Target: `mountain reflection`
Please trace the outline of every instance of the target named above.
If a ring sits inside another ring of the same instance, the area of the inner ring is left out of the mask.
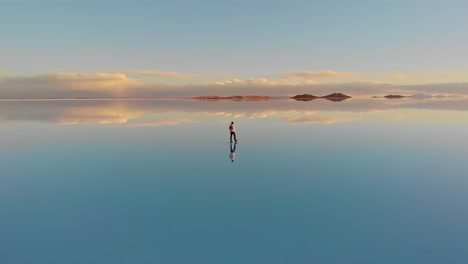
[[[137,126],[158,126],[200,122],[210,120],[224,122],[229,119],[239,119],[243,118],[260,120],[269,119],[287,123],[318,123],[329,124],[341,122],[372,121],[380,119],[393,120],[405,120],[407,116],[414,116],[414,120],[430,120],[437,121],[437,118],[446,120],[462,118],[467,121],[468,113],[468,99],[454,98],[432,98],[423,100],[407,99],[392,100],[382,99],[352,99],[336,103],[325,100],[314,100],[306,103],[288,99],[277,99],[266,101],[226,101],[210,102],[194,100],[141,100],[137,101],[127,100],[87,100],[4,101],[0,101],[0,122],[32,121],[65,124],[91,124]]]

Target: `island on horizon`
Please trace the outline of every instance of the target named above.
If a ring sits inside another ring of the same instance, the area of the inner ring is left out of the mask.
[[[296,95],[292,97],[291,98],[297,101],[309,101],[317,99],[326,99],[334,102],[338,102],[343,101],[349,98],[351,98],[352,97],[341,93],[333,93],[325,96],[317,96],[309,94],[302,94]]]
[[[255,95],[246,96],[242,96],[236,95],[238,96],[228,96],[224,97],[220,96],[200,96],[189,98],[192,99],[208,101],[226,100],[239,101],[266,101],[271,99],[271,97],[269,96]]]
[[[234,96],[222,96],[210,95],[208,96],[198,96],[189,98],[187,99],[192,99],[206,101],[230,100],[235,101],[266,101],[274,98],[270,96],[258,95],[254,95],[242,96],[238,95]],[[322,96],[317,96],[309,94],[301,94],[289,97],[297,101],[308,101],[318,99],[326,99],[335,102],[339,102],[352,97],[341,93],[333,93],[328,95]]]
[[[413,96],[408,96],[400,95],[390,94],[392,95],[388,95],[381,97],[383,96],[373,96],[373,98],[381,98],[392,99],[396,99],[409,98]]]
[[[411,96],[397,95],[388,95],[384,96],[385,98],[390,99],[400,99],[409,97]]]

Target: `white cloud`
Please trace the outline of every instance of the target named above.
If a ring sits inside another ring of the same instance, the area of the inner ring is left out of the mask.
[[[206,86],[205,87],[214,85],[215,86],[224,86],[239,87],[254,88],[258,86],[268,87],[281,86],[291,87],[303,85],[313,85],[317,82],[310,80],[297,81],[291,80],[273,80],[266,78],[250,78],[243,80],[236,78],[227,80],[214,82],[208,82],[202,85]]]
[[[392,116],[388,119],[398,121],[404,119],[405,117],[405,115],[401,114],[396,115]]]
[[[2,75],[6,75],[11,74],[11,71],[3,69],[0,69],[0,77]]]
[[[194,74],[188,74],[176,72],[155,71],[143,70],[122,70],[124,71],[119,71],[119,72],[127,74],[132,74],[139,75],[156,77],[165,78],[170,78],[183,79],[193,77],[198,75]]]
[[[245,80],[243,80],[236,78],[231,79],[222,81],[212,82],[205,83],[205,85],[220,85],[224,86],[233,85],[275,85],[281,84],[280,83],[270,80],[266,78],[249,78]]]
[[[120,88],[124,88],[132,86],[137,86],[142,84],[142,82],[138,80],[129,78],[123,73],[76,73],[64,72],[66,73],[61,73],[44,75],[42,78],[53,82],[57,82],[62,85],[68,87],[75,89],[84,90],[100,90],[102,89],[106,90],[110,90]]]
[[[84,97],[122,97],[127,96],[130,88],[142,86],[144,83],[136,79],[128,78],[125,74],[119,73],[107,73],[103,72],[91,73],[84,73],[62,72],[63,73],[48,74],[30,77],[6,77],[0,84],[0,97],[5,98],[32,98],[55,97],[65,98]]]
[[[315,72],[311,71],[302,71],[290,72],[282,74],[282,78],[285,79],[295,79],[297,78],[310,79],[331,78],[348,77],[357,75],[355,73],[345,72],[337,72],[328,70],[328,71]]]
[[[393,73],[395,74],[391,74],[390,77],[394,79],[402,80],[407,78],[408,77],[404,74],[400,73]]]

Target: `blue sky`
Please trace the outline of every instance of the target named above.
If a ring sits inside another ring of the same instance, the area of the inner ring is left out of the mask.
[[[131,77],[128,71],[142,71],[173,72],[197,75],[199,79],[181,78],[175,80],[156,78],[154,74],[140,74],[139,80],[176,84],[200,83],[238,78],[245,80],[252,77],[275,79],[287,72],[320,72],[329,71],[355,73],[354,78],[333,79],[340,82],[355,81],[374,81],[393,82],[389,76],[400,76],[393,81],[401,83],[468,82],[467,72],[468,22],[468,1],[299,1],[216,1],[212,0],[188,1],[103,1],[0,0],[0,76],[32,76],[62,72],[84,73],[105,72],[122,72]]]

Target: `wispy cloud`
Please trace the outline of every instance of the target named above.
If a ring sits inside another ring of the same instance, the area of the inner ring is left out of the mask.
[[[108,73],[104,72],[92,73],[84,73],[65,72],[28,77],[7,77],[0,82],[0,97],[5,98],[24,98],[59,97],[64,98],[85,97],[89,96],[94,97],[116,96],[123,97],[127,96],[130,88],[135,87],[142,86],[144,83],[136,79],[128,78],[125,74],[119,73]]]
[[[0,75],[10,74],[11,72],[11,71],[4,69],[0,69]]]
[[[390,120],[398,121],[403,119],[406,117],[402,114],[398,114],[396,115],[392,116],[391,115]]]
[[[282,80],[276,81],[278,80],[274,80],[267,78],[250,78],[243,80],[238,78],[235,78],[231,79],[222,81],[210,82],[205,83],[205,85],[219,85],[223,86],[236,85],[250,86],[254,85],[275,86],[283,86],[285,85],[290,86],[305,85],[309,85],[316,84],[316,82],[309,80],[302,81]]]
[[[402,80],[407,78],[408,77],[404,74],[400,73],[393,73],[395,74],[390,74],[390,77],[394,79]]]
[[[135,79],[128,78],[125,74],[117,73],[85,73],[63,72],[65,73],[50,74],[39,77],[46,81],[55,82],[59,84],[73,89],[82,90],[113,90],[126,87],[133,86],[137,86],[142,84],[141,82]]]
[[[327,78],[331,78],[348,77],[357,75],[356,73],[346,72],[337,72],[328,70],[328,71],[315,72],[313,71],[302,71],[290,72],[282,74],[282,78],[285,79],[296,79],[298,78],[315,80],[316,79]]]
[[[119,73],[130,74],[148,76],[163,78],[167,78],[184,79],[194,77],[198,75],[196,74],[192,74],[175,72],[171,71],[163,71],[143,70],[125,70],[121,71],[118,71]]]

